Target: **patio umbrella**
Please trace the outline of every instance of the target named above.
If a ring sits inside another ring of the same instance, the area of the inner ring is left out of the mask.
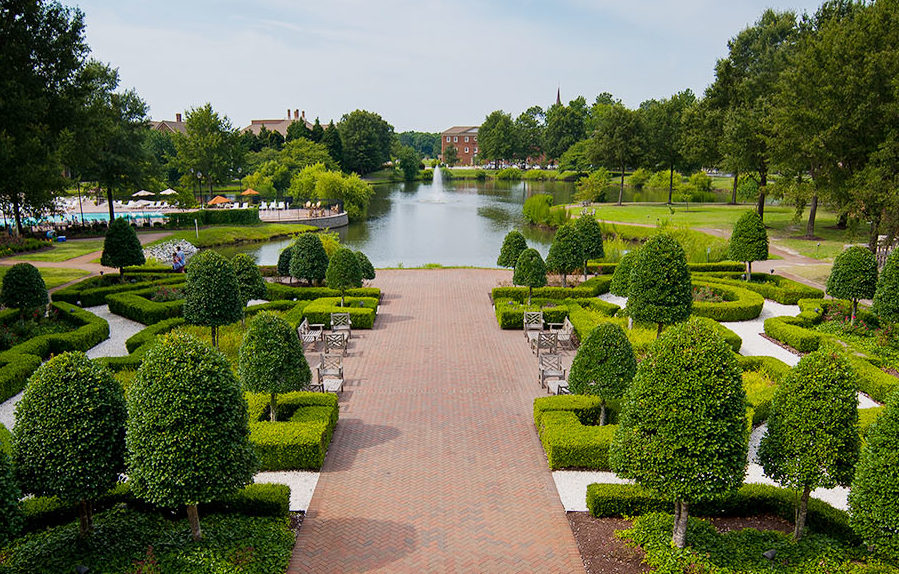
[[[159,193],[161,194],[160,195],[168,196],[169,195],[177,195],[178,193],[177,191],[170,188],[169,188]]]
[[[146,190],[141,190],[131,195],[133,196],[131,197],[147,197],[155,195],[154,193]]]
[[[232,201],[222,196],[218,195],[211,199],[207,204],[211,206],[214,205],[219,205],[229,203]]]
[[[257,191],[252,189],[253,188],[248,188],[239,195],[244,196],[260,195],[261,194]]]

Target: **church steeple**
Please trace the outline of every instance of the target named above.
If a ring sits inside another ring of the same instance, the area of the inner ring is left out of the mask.
[[[556,103],[557,105],[561,105],[560,90],[560,85],[557,89],[557,94]]]

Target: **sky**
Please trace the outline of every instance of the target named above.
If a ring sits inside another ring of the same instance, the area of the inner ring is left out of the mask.
[[[134,88],[149,105],[153,120],[174,119],[176,114],[210,102],[215,110],[229,117],[234,127],[243,128],[253,119],[285,118],[288,109],[304,110],[310,122],[318,116],[324,124],[358,108],[378,113],[399,132],[408,130],[438,132],[455,125],[478,125],[493,110],[501,109],[516,116],[532,105],[550,106],[559,90],[564,103],[582,94],[590,104],[600,92],[608,92],[632,109],[646,99],[661,99],[688,88],[700,95],[714,79],[714,62],[727,55],[727,41],[756,21],[766,8],[814,12],[821,0],[553,0],[502,0],[489,2],[473,0],[181,0],[62,0],[83,10],[92,56],[119,69],[122,88]]]

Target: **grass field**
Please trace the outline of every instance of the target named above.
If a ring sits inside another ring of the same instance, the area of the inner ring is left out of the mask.
[[[78,269],[48,268],[38,268],[44,280],[46,287],[50,289],[87,275],[89,272],[84,270]],[[0,281],[10,267],[8,266],[0,266]]]
[[[151,243],[148,245],[153,245],[175,240],[185,240],[200,248],[210,247],[242,242],[264,241],[272,238],[289,236],[294,234],[317,229],[311,225],[266,223],[258,225],[236,226],[215,226],[199,229],[199,238],[194,229],[176,230],[171,235]]]
[[[94,252],[99,251],[103,249],[103,239],[87,239],[83,240],[73,240],[61,243],[54,243],[51,249],[38,252],[14,256],[15,258],[27,261],[39,261],[58,262],[65,261]]]

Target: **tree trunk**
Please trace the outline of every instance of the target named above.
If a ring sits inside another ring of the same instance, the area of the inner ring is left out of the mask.
[[[90,501],[82,500],[79,505],[80,525],[79,535],[83,537],[90,533],[92,529],[92,506]]]
[[[621,207],[622,203],[624,186],[624,178],[625,180],[624,171],[624,166],[622,163],[621,169],[620,182],[620,186],[618,200],[617,205]]]
[[[837,223],[837,228],[843,230],[847,228],[848,224],[848,213],[843,211],[839,216]]]
[[[602,426],[606,425],[607,416],[606,405],[604,398],[601,403],[601,407],[599,425]]]
[[[806,520],[808,500],[810,492],[810,489],[807,485],[803,490],[796,513],[794,536],[794,540],[798,542],[801,538],[803,534]]]
[[[657,339],[661,337],[662,332],[663,328],[663,324],[662,323],[658,323],[657,335]]]
[[[561,275],[562,281],[562,287],[565,288],[567,287],[567,280],[566,273],[563,272]]]
[[[673,191],[673,176],[674,166],[672,165],[669,170],[669,188],[668,201],[668,205],[672,205]]]
[[[678,501],[674,504],[676,505],[674,526],[672,540],[673,545],[678,548],[684,548],[686,544],[687,527],[689,514],[688,513],[688,504],[682,501]]]
[[[630,316],[628,316],[628,330],[631,330],[633,327],[633,318]]]
[[[532,292],[533,288],[529,286],[528,297],[527,305],[530,305],[531,303]]]
[[[764,220],[764,213],[766,194],[767,179],[767,175],[766,171],[761,171],[760,174],[759,193],[758,200],[757,211],[761,219]]]
[[[735,170],[734,176],[734,180],[732,190],[732,198],[730,204],[736,206],[737,202],[738,182],[739,172]]]
[[[271,393],[270,406],[270,421],[274,423],[276,420],[277,397],[276,393]]]
[[[20,207],[18,197],[18,192],[13,194],[12,204],[14,217],[17,231],[19,236],[21,237],[23,233],[22,221],[21,218]]]
[[[851,320],[850,324],[852,325],[850,326],[855,326],[856,322],[858,303],[858,299],[853,298],[852,301]]]
[[[751,279],[751,261],[747,261],[746,264],[746,280],[748,283]]]
[[[879,214],[872,218],[870,230],[869,234],[868,245],[869,250],[876,255],[877,251],[877,247],[879,235],[879,227],[881,219]]]
[[[194,541],[200,541],[203,537],[199,519],[197,506],[195,503],[186,505],[187,514],[192,536]]]
[[[107,194],[107,199],[109,215],[109,221],[111,225],[115,218],[113,202],[112,188],[108,186],[106,196]]]
[[[815,221],[818,202],[818,197],[816,192],[812,197],[810,205],[809,215],[806,230],[806,238],[811,239],[815,236]]]
[[[344,295],[342,291],[341,293],[341,307],[345,307],[344,299]]]
[[[212,343],[213,347],[217,349],[217,326],[212,326],[211,329],[211,335]]]
[[[588,271],[588,260],[585,259],[584,264],[583,273],[585,283],[587,281]]]

